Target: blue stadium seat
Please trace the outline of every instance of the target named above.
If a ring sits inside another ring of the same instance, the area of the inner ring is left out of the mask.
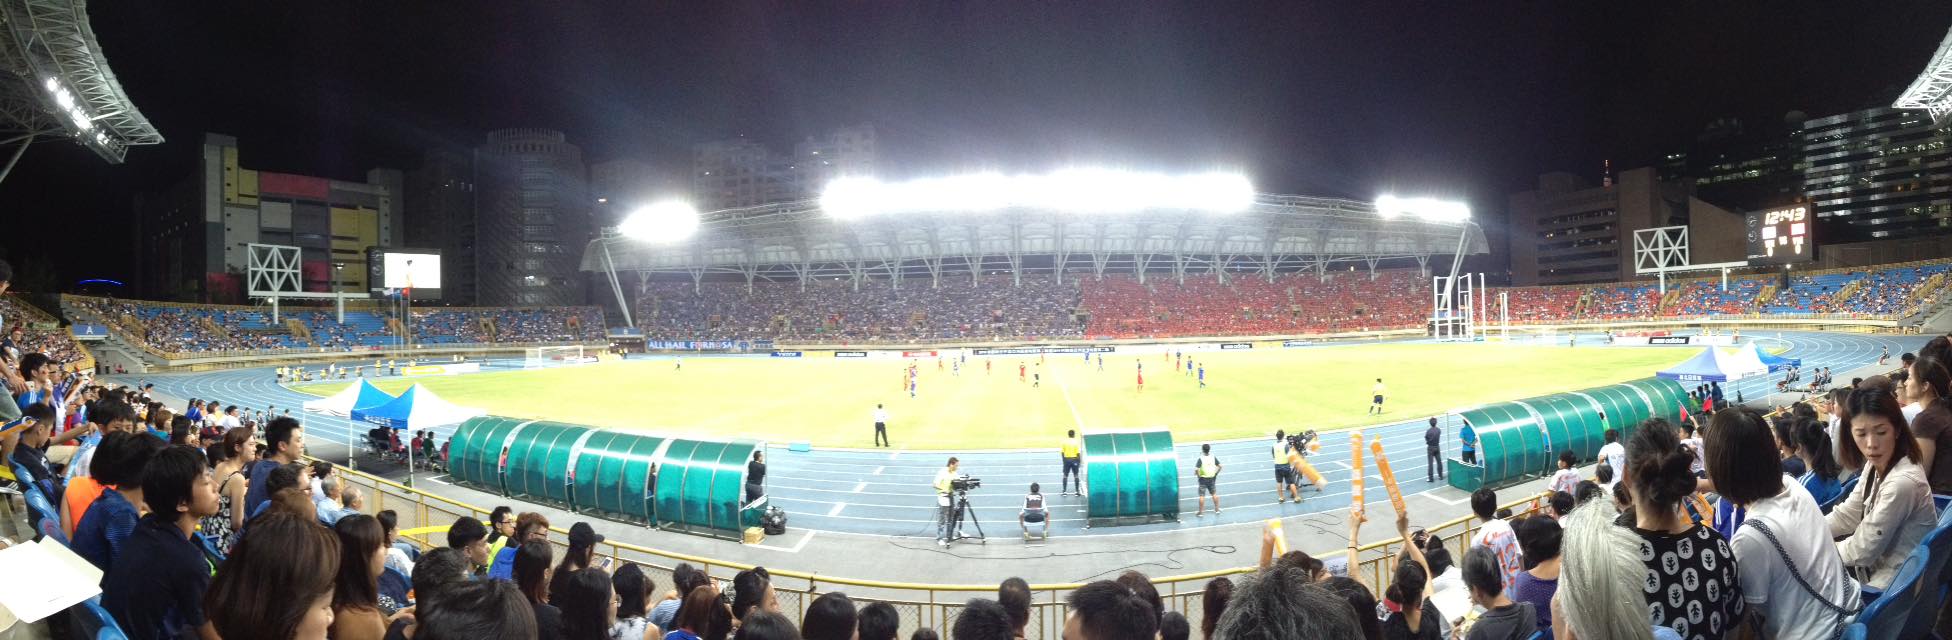
[[[1858,480],[1858,476],[1854,476],[1845,480],[1841,483],[1839,492],[1828,502],[1819,505],[1822,512],[1828,514],[1836,504],[1838,504],[1847,499],[1852,492]]]
[[[1845,627],[1842,638],[1845,640],[1867,640],[1867,635],[1868,631],[1865,625],[1861,623],[1853,623]]]
[[[1868,638],[1879,640],[1902,638],[1901,634],[1907,625],[1914,606],[1918,603],[1923,573],[1927,563],[1927,551],[1920,545],[1907,558],[1892,581],[1882,593],[1869,603],[1857,617],[1857,622],[1865,626]],[[1867,598],[1872,590],[1867,588]]]
[[[44,517],[40,519],[38,530],[44,540],[52,540],[66,547],[71,545],[65,534],[61,529],[57,518],[48,518]]]
[[[1938,513],[1943,514],[1946,512],[1948,504],[1952,504],[1952,495],[1938,494],[1932,496],[1935,508]]]
[[[38,517],[44,519],[51,519],[59,523],[59,511],[38,488],[30,486],[24,495],[26,503],[30,509],[35,511]]]
[[[97,596],[78,604],[70,609],[75,634],[79,637],[97,640],[126,640],[127,637],[107,611],[102,607]]]
[[[1903,638],[1923,638],[1930,637],[1947,595],[1947,574],[1948,560],[1952,560],[1952,529],[1940,526],[1929,533],[1918,547],[1928,557],[1921,579],[1918,604],[1914,606],[1905,627]]]

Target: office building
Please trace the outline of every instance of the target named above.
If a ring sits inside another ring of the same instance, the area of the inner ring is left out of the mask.
[[[190,176],[161,193],[139,195],[136,200],[138,256],[144,267],[133,286],[140,297],[214,303],[244,303],[249,243],[295,246],[300,249],[302,290],[309,292],[367,291],[365,256],[367,248],[394,246],[397,225],[401,222],[403,177],[397,169],[369,169],[363,182],[251,169],[241,161],[239,143],[233,136],[206,133]]]
[[[1519,286],[1575,284],[1618,281],[1632,278],[1632,230],[1688,223],[1687,185],[1659,179],[1656,168],[1646,167],[1623,172],[1610,186],[1601,186],[1569,173],[1551,173],[1540,176],[1538,189],[1510,196],[1509,221],[1512,284]]]
[[[582,251],[595,232],[587,171],[579,147],[568,143],[561,132],[542,129],[507,129],[490,132],[475,154],[475,231],[473,240],[475,292],[474,303],[485,306],[547,306],[580,305],[586,301],[587,285],[578,268]]]
[[[414,203],[414,210],[404,226],[402,247],[438,250],[442,256],[442,302],[466,305],[474,304],[476,299],[475,252],[477,190],[473,150],[447,147],[430,150],[425,153],[420,166],[405,175],[408,200]]]
[[[844,175],[874,175],[877,138],[872,126],[863,125],[838,129],[822,137],[810,137],[796,145],[792,154],[781,154],[762,144],[743,137],[700,144],[694,147],[692,191],[697,207],[708,211],[814,198],[829,180]]]
[[[1801,190],[1813,207],[1818,223],[1813,234],[1821,252],[1822,245],[1943,235],[1952,230],[1952,149],[1948,149],[1949,127],[1934,127],[1928,113],[1879,107],[1804,121],[1797,138],[1802,154]]]

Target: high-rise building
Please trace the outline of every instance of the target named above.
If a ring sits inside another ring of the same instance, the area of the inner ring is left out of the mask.
[[[1599,186],[1567,172],[1540,175],[1538,190],[1515,193],[1510,198],[1509,220],[1512,284],[1519,286],[1573,284],[1617,281],[1633,277],[1632,230],[1688,224],[1688,191],[1685,184],[1660,180],[1653,166],[1622,172],[1611,186]]]
[[[579,147],[567,143],[562,132],[540,129],[508,129],[491,132],[475,153],[476,227],[474,235],[475,303],[490,306],[555,306],[584,304],[587,290],[585,279],[578,271],[582,250],[595,233],[587,172]]]
[[[619,158],[590,164],[590,195],[594,202],[597,224],[601,226],[612,226],[620,223],[623,216],[635,207],[644,205],[651,199],[666,196],[674,197],[683,192],[667,188],[658,180],[656,171],[647,163],[632,158]]]
[[[414,210],[405,223],[402,245],[409,248],[438,249],[442,257],[442,295],[445,302],[468,305],[476,302],[475,252],[476,222],[476,182],[474,152],[468,149],[438,148],[425,152],[420,167],[406,173],[406,188],[409,201],[414,203]]]
[[[1952,231],[1952,149],[1947,149],[1952,127],[1934,127],[1928,113],[1880,107],[1804,121],[1797,137],[1802,156],[1801,190],[1812,206],[1818,221],[1813,235],[1822,253],[1822,245],[1939,235]]]
[[[793,154],[780,154],[762,144],[743,138],[703,143],[694,147],[693,196],[699,209],[710,210],[754,206],[816,197],[829,180],[844,175],[870,175],[874,174],[877,142],[874,128],[866,125],[838,129],[821,138],[810,137],[796,145]]]
[[[134,288],[144,297],[189,301],[235,303],[244,301],[249,243],[295,246],[300,248],[302,289],[310,292],[367,291],[365,256],[367,248],[393,246],[402,210],[402,173],[391,169],[369,169],[363,182],[249,169],[240,163],[238,142],[233,136],[206,133],[192,174],[164,192],[136,197],[138,255],[143,266]]]
[[[1662,159],[1661,179],[1690,183],[1696,196],[1703,200],[1734,211],[1761,210],[1799,201],[1802,197],[1801,150],[1796,141],[1796,132],[1806,118],[1801,112],[1792,112],[1781,119],[1760,119],[1720,118],[1708,124],[1683,154],[1670,154]]]

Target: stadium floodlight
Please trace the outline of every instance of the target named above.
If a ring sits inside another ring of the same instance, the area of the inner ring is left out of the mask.
[[[854,219],[888,213],[987,212],[1010,208],[1044,209],[1077,214],[1126,213],[1147,210],[1186,210],[1235,214],[1252,206],[1256,194],[1247,178],[1238,174],[1212,173],[1173,175],[1080,167],[1038,175],[1009,176],[985,173],[888,183],[871,178],[853,177],[836,179],[825,187],[819,202],[824,213],[838,219]]]
[[[1387,194],[1378,197],[1375,201],[1375,206],[1379,215],[1384,218],[1411,217],[1430,222],[1462,222],[1470,220],[1471,213],[1467,204],[1461,202],[1440,200],[1432,198],[1405,198]]]
[[[638,209],[625,218],[617,229],[625,237],[648,242],[667,243],[687,239],[696,232],[700,225],[700,214],[691,204],[682,201],[668,200],[651,204]]]

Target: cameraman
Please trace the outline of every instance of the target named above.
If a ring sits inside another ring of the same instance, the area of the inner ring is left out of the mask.
[[[1031,534],[1028,530],[1027,523],[1042,523],[1043,527],[1041,538],[1048,540],[1049,519],[1045,504],[1044,496],[1040,493],[1040,484],[1033,482],[1030,486],[1029,492],[1025,497],[1024,506],[1019,515],[1019,523],[1026,541],[1031,540]]]
[[[937,541],[940,546],[947,546],[954,526],[955,504],[951,494],[953,482],[957,476],[959,461],[956,457],[950,457],[946,465],[934,478],[933,486],[938,496],[938,537]]]

